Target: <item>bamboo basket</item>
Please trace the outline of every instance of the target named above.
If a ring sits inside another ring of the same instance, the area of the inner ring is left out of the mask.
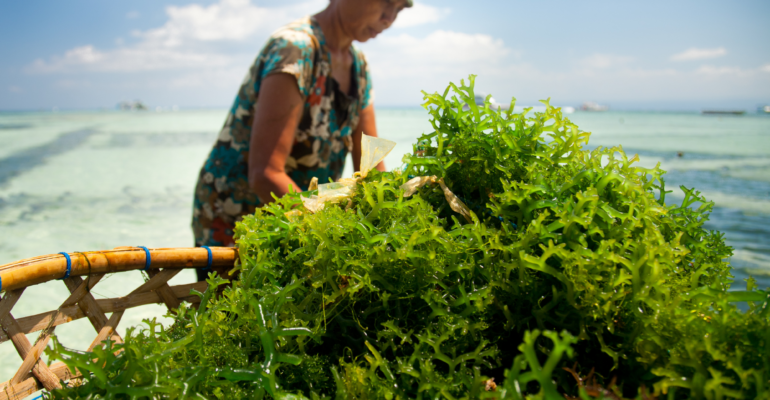
[[[123,342],[116,330],[125,310],[148,304],[165,304],[169,310],[174,310],[184,301],[195,304],[200,301],[199,297],[191,294],[192,288],[202,292],[207,288],[207,282],[170,286],[167,282],[184,269],[189,269],[210,267],[220,271],[230,271],[238,258],[237,249],[227,247],[195,248],[172,248],[150,249],[135,247],[121,247],[111,250],[50,255],[31,258],[0,266],[0,291],[4,292],[0,301],[0,343],[10,340],[23,361],[21,366],[11,380],[0,384],[0,400],[21,399],[41,389],[51,390],[60,388],[78,377],[61,362],[48,365],[40,358],[53,333],[56,326],[87,317],[97,333],[88,350],[92,349],[106,339]],[[10,313],[26,287],[61,279],[71,294],[56,310],[16,319]],[[145,269],[151,278],[126,296],[106,299],[95,299],[90,291],[106,274]],[[30,343],[25,334],[41,332],[35,343]],[[112,313],[109,319],[104,313]]]

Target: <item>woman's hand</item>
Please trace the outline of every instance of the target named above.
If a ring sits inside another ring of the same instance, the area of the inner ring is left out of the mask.
[[[375,119],[374,105],[371,104],[361,111],[358,126],[354,129],[352,134],[353,146],[352,154],[354,171],[360,171],[361,153],[361,138],[362,132],[369,136],[378,137]],[[386,171],[384,161],[375,166],[378,171]]]
[[[286,174],[285,167],[287,158],[291,151],[296,131],[302,114],[304,101],[301,95],[295,78],[288,74],[279,73],[267,76],[262,81],[252,123],[248,167],[248,177],[250,187],[257,195],[262,203],[268,203],[273,201],[272,192],[279,198],[288,193],[290,185],[296,191],[300,190],[296,183]]]

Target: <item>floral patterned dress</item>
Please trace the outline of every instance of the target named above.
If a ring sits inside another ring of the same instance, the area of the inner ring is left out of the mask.
[[[192,223],[196,246],[233,246],[233,226],[245,215],[252,214],[261,204],[256,194],[250,189],[248,181],[248,162],[250,145],[259,145],[250,143],[252,121],[261,83],[267,75],[282,73],[294,75],[305,102],[303,112],[295,134],[293,146],[284,169],[302,191],[306,190],[312,178],[317,177],[319,181],[338,180],[341,176],[347,154],[352,148],[351,132],[358,124],[360,112],[373,102],[370,74],[364,55],[352,45],[350,50],[353,57],[352,77],[353,87],[350,95],[341,91],[331,75],[331,60],[322,31],[314,17],[305,17],[276,31],[256,58],[244,79],[217,140],[200,172],[195,192]]]

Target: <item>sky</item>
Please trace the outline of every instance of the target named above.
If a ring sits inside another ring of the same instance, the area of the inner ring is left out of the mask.
[[[449,84],[476,73],[477,90],[506,103],[514,96],[520,105],[530,105],[549,97],[552,104],[577,106],[588,100],[627,110],[695,110],[709,108],[753,109],[770,101],[770,4],[767,0],[700,1],[560,0],[529,2],[513,0],[415,0],[415,7],[401,12],[394,26],[372,41],[355,44],[365,52],[371,67],[377,107],[419,106],[423,91],[442,91]],[[153,107],[209,108],[230,106],[246,71],[272,31],[292,20],[323,10],[329,0],[134,0],[130,2],[87,0],[51,0],[19,1],[1,0],[0,5],[0,110],[88,109],[113,108],[120,100],[140,100]]]

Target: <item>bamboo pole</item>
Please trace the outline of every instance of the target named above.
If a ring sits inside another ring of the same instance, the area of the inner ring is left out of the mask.
[[[57,254],[31,258],[0,266],[0,291],[8,291],[37,284],[64,277],[67,270],[67,261],[63,255]],[[86,252],[78,253],[70,253],[71,263],[71,269],[70,276],[78,276],[144,269],[146,257],[144,249],[132,247],[121,247],[111,250]],[[208,251],[203,248],[162,248],[160,249],[150,249],[151,258],[150,269],[170,268],[168,269],[199,268],[206,267],[208,262]],[[236,248],[222,247],[212,247],[212,267],[232,267],[238,256]]]
[[[165,303],[171,311],[183,301],[194,303],[201,301],[198,297],[190,294],[192,288],[205,292],[206,282],[169,287],[168,282],[180,269],[209,267],[226,272],[233,267],[239,256],[235,248],[211,247],[211,257],[205,248],[149,249],[150,259],[148,273],[152,278],[125,297],[95,300],[89,291],[105,274],[147,268],[145,249],[133,247],[120,247],[112,250],[69,254],[71,261],[69,275],[67,258],[60,254],[31,258],[0,266],[0,291],[6,292],[0,301],[0,342],[11,339],[23,361],[22,366],[10,381],[0,383],[0,400],[11,399],[18,400],[44,387],[50,390],[59,386],[59,380],[66,382],[77,376],[60,363],[48,366],[39,358],[39,354],[56,326],[82,318],[88,318],[98,333],[89,350],[111,335],[114,340],[120,340],[115,331],[123,313],[127,309],[150,303]],[[11,310],[26,287],[62,278],[68,275],[63,281],[71,293],[67,300],[56,310],[18,319],[13,318]],[[32,345],[23,334],[38,331],[43,331],[36,344]],[[108,320],[105,313],[114,313]],[[83,275],[91,277],[84,281]]]

